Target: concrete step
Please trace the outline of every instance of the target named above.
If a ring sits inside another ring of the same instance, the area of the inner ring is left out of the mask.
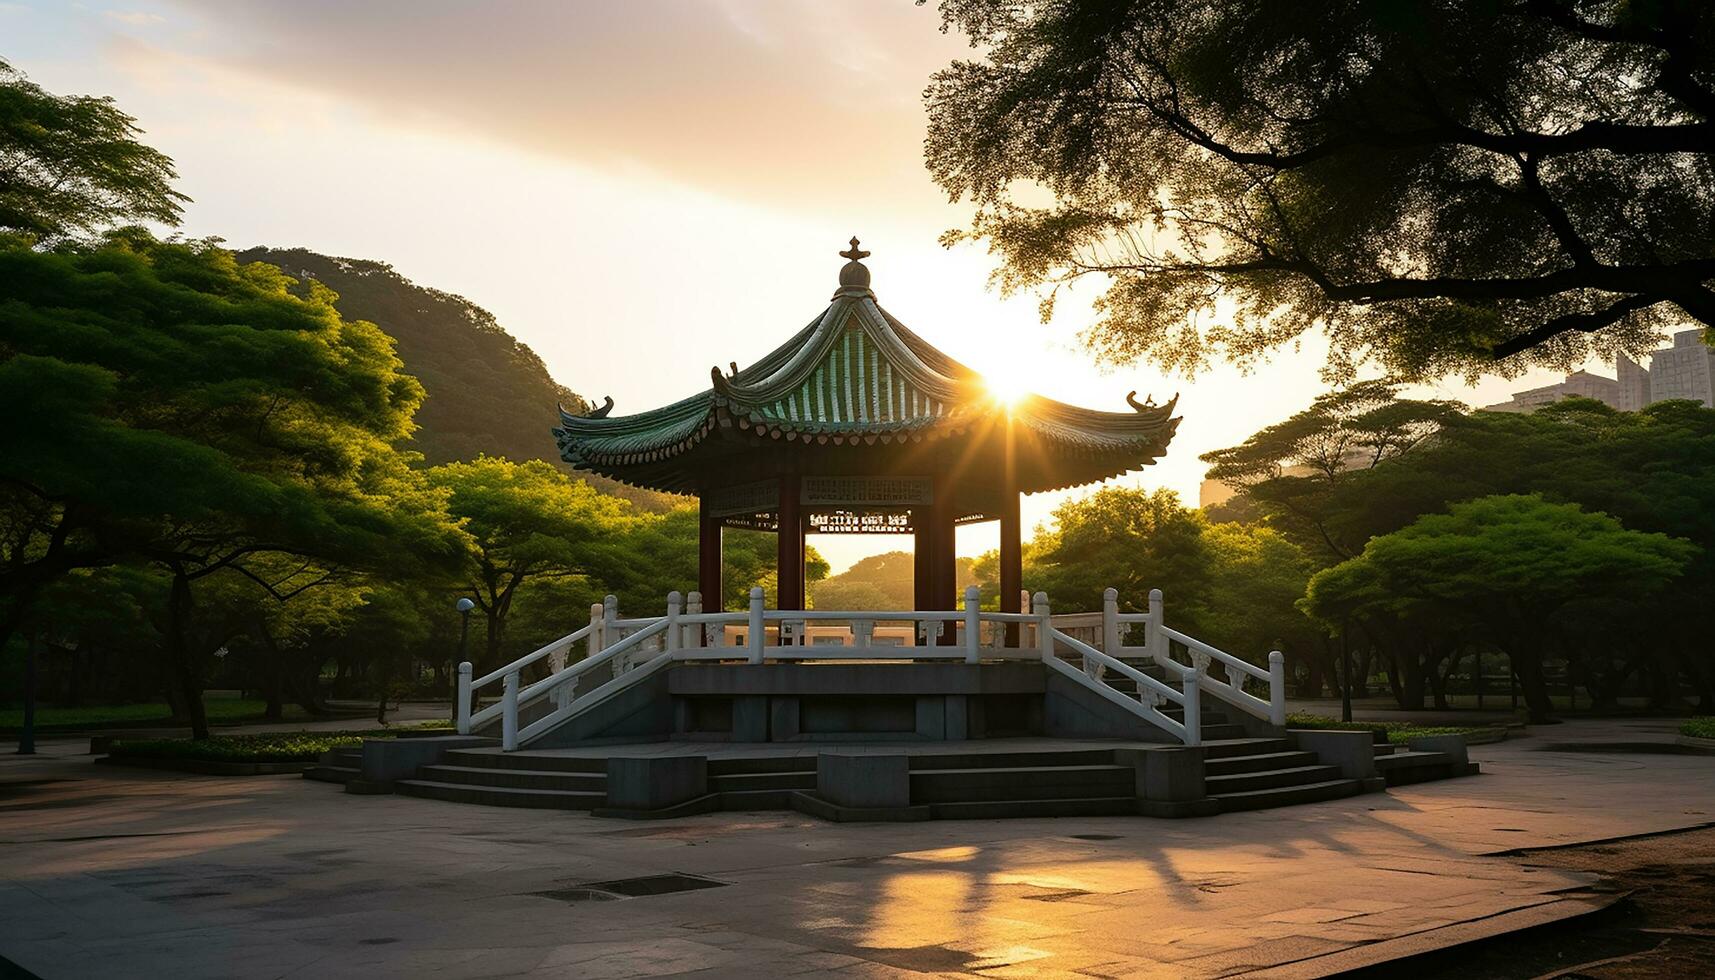
[[[1086,765],[1082,766],[1059,766],[995,767],[976,769],[915,770],[910,772],[910,797],[912,805],[995,801],[1112,797],[1135,794],[1135,768],[1115,765]]]
[[[910,770],[935,770],[1108,765],[1115,764],[1114,749],[1081,749],[1077,750],[1050,750],[999,752],[954,752],[910,755]]]
[[[1394,786],[1478,774],[1477,763],[1458,764],[1446,753],[1402,750],[1375,759],[1378,773],[1384,777],[1389,787]]]
[[[342,784],[347,783],[359,777],[361,773],[360,769],[354,766],[334,765],[320,763],[302,772],[303,778],[319,781]]]
[[[506,767],[470,766],[440,764],[421,767],[417,775],[420,779],[437,782],[522,789],[557,790],[606,793],[606,774],[580,773],[551,770],[529,770]]]
[[[1225,740],[1243,738],[1247,732],[1243,726],[1236,724],[1212,724],[1205,722],[1201,727],[1201,734],[1205,743],[1214,740]]]
[[[1212,796],[1224,794],[1296,786],[1327,781],[1337,778],[1340,773],[1339,767],[1323,765],[1304,765],[1284,768],[1206,776],[1205,781],[1206,792]]]
[[[462,784],[429,780],[413,779],[398,781],[395,785],[396,792],[406,795],[455,802],[488,805],[549,809],[590,810],[605,804],[605,793],[511,788]]]
[[[816,775],[814,771],[807,772],[790,771],[784,772],[729,773],[720,775],[710,774],[709,789],[722,794],[777,790],[782,791],[799,790],[810,791],[816,788]]]
[[[1299,785],[1219,794],[1211,794],[1210,798],[1216,800],[1222,812],[1250,810],[1330,800],[1356,795],[1364,790],[1362,784],[1355,779],[1336,779]]]
[[[1318,764],[1316,753],[1306,751],[1291,750],[1206,759],[1205,770],[1207,776],[1227,775]]]
[[[708,761],[708,773],[711,777],[732,774],[799,772],[815,773],[817,766],[816,754],[790,756],[763,756],[747,758],[713,758]]]
[[[1205,760],[1222,759],[1237,756],[1251,755],[1287,751],[1290,747],[1285,738],[1250,737],[1235,737],[1219,739],[1205,739],[1203,743]]]
[[[591,758],[528,752],[504,752],[498,749],[454,749],[446,753],[445,764],[485,768],[508,768],[544,771],[606,774],[606,758]]]
[[[975,801],[936,803],[930,805],[931,815],[937,819],[992,819],[1053,816],[1069,817],[1084,816],[1136,815],[1137,811],[1137,798],[1128,795],[1075,798]]]

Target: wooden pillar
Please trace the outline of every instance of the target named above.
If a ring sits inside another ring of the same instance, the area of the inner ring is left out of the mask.
[[[959,510],[950,493],[940,493],[938,497],[936,532],[935,570],[932,577],[935,584],[934,609],[949,610],[958,608],[956,560],[956,518]],[[953,623],[944,624],[939,644],[951,645],[957,642]]]
[[[931,505],[913,507],[914,545],[913,587],[914,609],[920,611],[935,609],[934,573],[936,545],[937,509]]]
[[[1020,607],[1020,596],[1022,588],[1022,553],[1020,495],[1014,486],[1004,487],[1001,512],[999,516],[1000,536],[998,553],[999,611],[1007,613],[1024,612]],[[1006,629],[1007,644],[1017,646],[1019,634],[1018,624],[1009,624]]]
[[[793,473],[780,476],[779,493],[777,543],[777,609],[801,610],[805,608],[805,573],[804,552],[805,542],[801,503],[801,481],[798,474]]]
[[[719,519],[711,516],[705,510],[699,517],[698,586],[703,598],[703,610],[710,612],[724,611],[723,590],[723,529]]]

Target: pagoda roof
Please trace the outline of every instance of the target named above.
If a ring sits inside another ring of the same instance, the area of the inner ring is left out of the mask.
[[[1104,413],[1033,395],[1008,402],[997,398],[979,373],[944,354],[877,305],[854,240],[851,255],[830,305],[773,352],[745,368],[712,369],[710,388],[660,408],[628,416],[611,417],[612,402],[582,417],[561,411],[561,425],[553,430],[563,459],[577,467],[657,490],[692,492],[708,484],[692,456],[706,462],[726,455],[710,443],[725,442],[729,450],[767,446],[786,451],[822,451],[822,447],[872,447],[931,442],[989,430],[999,423],[1069,465],[1036,469],[1061,475],[1031,479],[1021,490],[1032,491],[1081,484],[1151,463],[1164,453],[1180,420],[1172,414],[1176,399],[1159,406],[1128,395],[1129,411]]]

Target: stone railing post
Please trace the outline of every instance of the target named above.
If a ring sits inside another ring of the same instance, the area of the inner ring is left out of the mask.
[[[1201,745],[1200,698],[1200,673],[1193,672],[1186,676],[1182,688],[1184,699],[1183,723],[1186,731],[1185,744],[1189,746]]]
[[[603,633],[603,617],[604,607],[602,603],[592,603],[590,607],[590,620],[591,628],[586,638],[586,658],[592,658],[605,649],[606,643]]]
[[[980,588],[975,585],[969,585],[964,592],[965,660],[966,664],[975,664],[979,662],[980,626]]]
[[[503,679],[502,747],[504,751],[512,751],[518,748],[519,709],[518,698],[520,677],[516,670],[506,674]]]
[[[1040,658],[1045,662],[1054,656],[1053,628],[1051,622],[1051,611],[1046,593],[1039,591],[1033,597],[1031,608],[1037,619],[1036,630]]]
[[[1148,598],[1148,621],[1146,625],[1146,648],[1149,656],[1159,664],[1165,664],[1170,658],[1170,647],[1163,632],[1164,626],[1164,599],[1161,589],[1151,589]]]
[[[662,648],[664,652],[671,652],[678,649],[682,640],[679,623],[683,602],[682,594],[675,590],[668,593],[664,628],[662,635]]]
[[[764,609],[764,591],[759,585],[751,588],[748,621],[748,632],[749,662],[753,664],[762,664],[764,655],[765,628],[763,615]]]
[[[1101,646],[1102,652],[1112,657],[1120,658],[1122,651],[1121,631],[1118,616],[1118,590],[1111,587],[1103,591],[1102,622],[1102,639]]]
[[[1286,723],[1286,672],[1283,653],[1278,650],[1270,652],[1268,657],[1270,680],[1269,690],[1270,712],[1270,724],[1277,727],[1284,727]]]
[[[703,626],[699,624],[692,624],[682,627],[681,648],[700,648],[704,646],[703,637]],[[687,615],[697,615],[702,613],[702,596],[700,592],[693,590],[687,594],[686,611]]]
[[[470,734],[471,702],[471,690],[473,667],[472,662],[466,661],[459,664],[457,670],[457,684],[455,714],[455,728],[458,734],[465,735]]]

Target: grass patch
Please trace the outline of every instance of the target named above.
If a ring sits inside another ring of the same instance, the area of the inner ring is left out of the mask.
[[[359,746],[364,738],[395,738],[403,731],[450,729],[450,722],[430,721],[384,729],[314,732],[287,732],[213,736],[203,742],[186,739],[119,739],[110,744],[109,754],[116,757],[205,760],[227,762],[280,762],[315,761],[321,754],[336,748]]]
[[[1679,734],[1692,737],[1708,739],[1715,739],[1715,715],[1690,718],[1679,727]]]
[[[1390,744],[1405,744],[1412,737],[1453,734],[1467,735],[1488,730],[1488,726],[1427,726],[1406,722],[1377,722],[1365,721],[1343,722],[1328,716],[1305,713],[1292,713],[1287,716],[1286,727],[1290,729],[1301,729],[1369,732],[1383,736]]]

